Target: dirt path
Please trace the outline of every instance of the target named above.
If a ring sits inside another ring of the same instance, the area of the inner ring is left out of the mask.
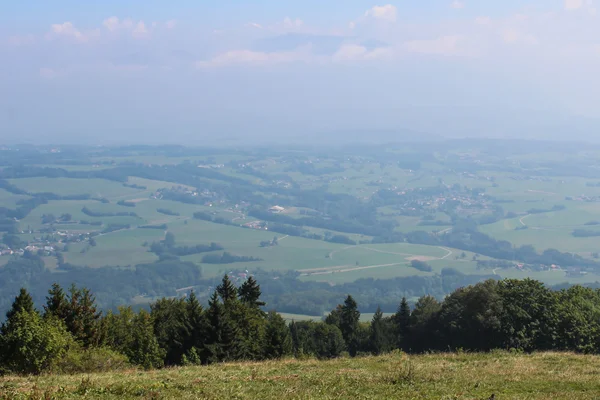
[[[536,190],[527,190],[527,192],[534,193],[546,194],[551,195],[557,195],[557,193],[544,191]]]
[[[399,263],[394,263],[365,266],[350,266],[346,265],[298,270],[300,276],[319,275],[350,272],[354,271],[378,268],[394,266],[407,265],[406,261]],[[453,254],[453,251],[447,248],[439,246],[437,247],[447,252],[447,254],[441,257],[437,257],[427,256],[409,253],[392,252],[366,247],[352,245],[354,246],[348,246],[338,250],[329,253],[329,258],[332,259],[334,254],[351,248],[359,248],[379,253],[403,256],[405,261],[417,260],[426,261],[443,260],[449,257]]]
[[[131,226],[133,227],[118,229],[119,230],[110,231],[112,232],[101,233],[93,237],[95,238],[111,234],[124,231],[133,230],[139,228],[136,226]]]
[[[439,247],[439,246],[437,247],[443,250],[449,252],[446,255],[438,259],[442,260],[447,258],[453,254],[453,251],[449,249],[444,247]]]
[[[350,245],[352,246],[347,246],[341,249],[332,251],[328,254],[328,258],[333,259],[334,254],[351,248],[358,247],[354,245]]]
[[[367,247],[360,247],[362,248],[371,251],[379,253],[396,255],[407,256],[415,256],[415,254],[409,253],[403,253],[391,252],[375,249]]]
[[[191,217],[178,217],[176,218],[165,218],[157,220],[148,221],[149,226],[150,225],[155,225],[166,224],[178,221],[183,221],[190,220],[193,218]]]
[[[323,275],[337,273],[342,273],[354,271],[370,269],[386,267],[402,265],[405,263],[392,263],[390,264],[384,264],[368,266],[358,267],[348,267],[346,268],[338,266],[339,267],[332,267],[328,269],[323,268],[319,271],[313,272],[307,272],[301,273],[304,271],[311,271],[309,270],[300,270],[301,274],[300,276],[319,275]]]
[[[520,222],[522,226],[526,226],[525,222],[524,224],[524,219],[530,216],[532,214],[528,214],[524,216],[519,219],[519,223]]]

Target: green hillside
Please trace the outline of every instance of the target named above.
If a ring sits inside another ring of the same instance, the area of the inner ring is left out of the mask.
[[[496,352],[488,354],[448,354],[409,356],[398,352],[386,356],[359,358],[343,358],[330,361],[302,360],[288,360],[257,363],[241,363],[221,364],[205,367],[185,367],[146,372],[136,370],[90,375],[23,377],[0,377],[0,397],[5,399],[247,399],[424,399],[489,399],[493,393],[496,399],[597,399],[600,392],[600,382],[597,378],[600,368],[600,357],[579,355],[568,353],[537,353],[530,355]]]

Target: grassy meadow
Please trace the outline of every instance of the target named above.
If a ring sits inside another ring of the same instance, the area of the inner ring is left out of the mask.
[[[0,378],[0,397],[7,400],[20,399],[229,399],[383,399],[525,399],[530,400],[569,399],[597,399],[600,392],[600,357],[565,353],[512,354],[504,352],[495,352],[487,354],[449,354],[409,355],[397,353],[376,357],[343,358],[327,361],[289,359],[280,361],[221,364],[204,367],[184,367],[143,372],[135,369],[105,373],[65,376],[47,375],[32,377],[7,376]]]

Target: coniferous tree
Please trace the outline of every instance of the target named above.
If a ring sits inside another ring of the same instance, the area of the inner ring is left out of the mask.
[[[300,339],[299,330],[297,325],[295,321],[293,319],[289,326],[291,339],[292,340],[292,344],[294,355],[295,357],[299,357],[304,354],[303,344]]]
[[[253,307],[259,308],[266,305],[265,303],[259,300],[261,293],[260,287],[255,279],[251,275],[241,286],[239,289],[239,297],[242,302],[247,305]]]
[[[359,349],[360,344],[359,337],[359,327],[360,313],[356,301],[349,294],[341,308],[340,319],[340,329],[350,355],[355,356]]]
[[[160,346],[166,352],[165,361],[166,365],[175,365],[181,363],[182,357],[189,348],[190,327],[189,325],[187,304],[184,299],[170,299],[162,298],[151,305],[151,314],[154,327],[154,333]]]
[[[131,362],[146,369],[159,368],[164,365],[165,350],[161,348],[154,334],[154,328],[150,314],[143,309],[134,317],[132,328],[133,326],[131,343],[126,352],[126,354]]]
[[[312,342],[314,343],[315,351],[315,355],[319,358],[332,358],[339,357],[345,348],[345,342],[342,333],[338,327],[329,324],[317,323],[312,330]]]
[[[290,330],[286,324],[284,319],[278,313],[271,311],[268,315],[265,335],[264,348],[264,357],[268,359],[279,358],[292,354],[292,339],[290,334]]]
[[[397,311],[393,317],[393,321],[395,325],[395,329],[396,337],[395,343],[397,347],[405,351],[409,350],[408,349],[409,336],[410,324],[410,307],[405,297],[403,297]]]
[[[21,288],[19,293],[16,297],[12,305],[10,310],[7,312],[6,317],[8,321],[10,318],[19,312],[25,311],[26,312],[37,312],[35,309],[32,297],[29,293],[25,288]]]
[[[175,246],[175,235],[171,232],[167,232],[165,236],[164,243],[164,244],[167,248],[171,248]]]
[[[380,307],[378,306],[377,310],[373,317],[370,327],[369,343],[371,352],[375,355],[378,355],[390,351],[391,347],[392,347],[390,331],[390,325],[383,316],[383,314]]]
[[[437,330],[437,317],[441,309],[441,304],[433,296],[422,296],[417,302],[411,314],[410,323],[411,334],[410,335],[410,341],[408,345],[411,350],[420,351],[431,349],[435,349],[441,346],[435,335]]]
[[[340,326],[342,309],[342,305],[338,305],[335,309],[331,311],[325,319],[325,323],[328,324],[337,326],[339,328]]]
[[[69,313],[69,303],[67,300],[66,294],[60,285],[56,283],[54,283],[48,293],[49,294],[46,298],[46,304],[44,307],[44,316],[47,317],[53,316],[63,321],[67,320]]]
[[[201,356],[199,352],[196,347],[192,347],[182,356],[182,360],[181,365],[187,366],[192,365],[199,365],[203,364],[203,361]]]
[[[204,310],[193,291],[192,291],[186,300],[187,322],[187,333],[188,333],[186,345],[186,357],[189,363],[194,364],[198,364],[201,362],[201,358],[209,332],[209,327]]]
[[[225,274],[220,285],[216,289],[221,298],[223,303],[227,303],[233,301],[237,298],[237,289],[233,283],[232,283],[227,274]]]
[[[68,311],[66,320],[64,321],[68,330],[73,336],[78,341],[86,347],[97,344],[100,336],[100,322],[101,312],[97,311],[97,306],[95,302],[95,298],[87,288],[79,289],[73,284],[69,290],[68,301]]]
[[[238,306],[235,304],[228,303],[223,305],[220,323],[219,323],[221,339],[220,346],[221,355],[223,361],[231,361],[239,359],[246,359],[249,351],[247,350],[248,343],[241,340],[239,325],[239,320],[232,311],[232,307]]]
[[[103,322],[105,326],[104,339],[105,345],[123,354],[127,354],[128,349],[132,347],[133,334],[133,325],[136,315],[136,314],[130,306],[126,307],[120,306],[117,313],[109,311],[103,319]]]
[[[205,359],[210,363],[219,361],[222,356],[221,346],[222,340],[222,326],[224,318],[224,313],[223,306],[219,301],[219,296],[216,290],[209,299],[207,313],[206,312],[209,328],[205,348],[206,348],[205,355]]]
[[[268,318],[267,314],[260,308],[266,304],[260,300],[261,292],[260,287],[253,277],[249,277],[247,281],[238,289],[239,301],[232,302],[226,306],[230,315],[230,319],[236,322],[238,329],[238,335],[239,357],[247,359],[261,359],[264,355],[264,348],[265,332]]]

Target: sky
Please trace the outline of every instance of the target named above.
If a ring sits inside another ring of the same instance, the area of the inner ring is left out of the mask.
[[[195,145],[221,143],[312,141],[386,140],[419,137],[468,137],[572,139],[600,141],[600,12],[600,0],[436,0],[375,2],[359,0],[237,0],[197,1],[119,0],[85,2],[78,0],[24,0],[0,3],[0,142],[81,143],[174,143]]]

